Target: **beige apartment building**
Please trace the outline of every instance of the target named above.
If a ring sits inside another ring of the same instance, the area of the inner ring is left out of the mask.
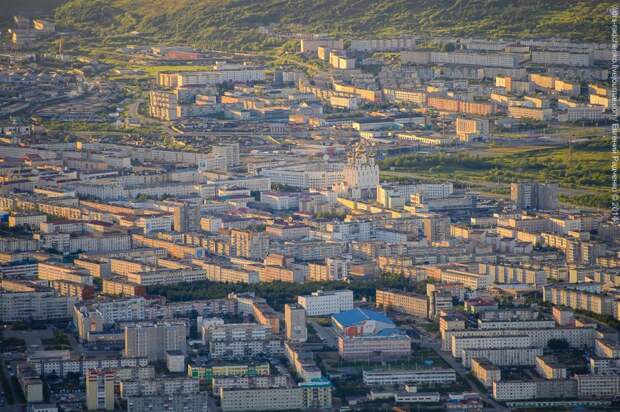
[[[182,321],[165,321],[163,322],[149,322],[130,324],[125,326],[125,348],[123,354],[126,357],[147,357],[151,360],[161,360],[165,359],[166,352],[177,350],[186,354],[187,347],[186,343],[187,329],[186,323]]]
[[[424,295],[417,295],[410,293],[376,289],[376,306],[385,310],[392,310],[410,315],[412,316],[426,318],[428,317],[428,298]]]
[[[473,358],[471,363],[472,367],[472,373],[485,387],[490,388],[493,386],[493,382],[501,381],[501,369],[496,366],[486,358],[480,358],[476,357],[478,358]]]
[[[549,380],[558,379],[567,379],[567,369],[565,365],[559,363],[558,359],[553,356],[536,356],[536,370],[540,376],[544,378]]]
[[[114,384],[115,374],[113,370],[103,370],[89,369],[86,374],[86,398],[87,410],[91,411],[102,410],[110,411],[114,410]]]
[[[318,409],[330,408],[332,403],[331,386],[327,385],[311,385],[299,387],[287,388],[255,389],[230,389],[220,388],[220,394],[221,404],[223,412],[244,411],[262,411],[295,410],[311,408]]]

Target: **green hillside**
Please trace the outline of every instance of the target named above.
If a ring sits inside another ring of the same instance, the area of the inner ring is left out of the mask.
[[[328,33],[337,35],[374,34],[383,36],[407,33],[415,34],[474,35],[489,37],[516,36],[554,36],[594,41],[606,41],[610,38],[607,9],[615,2],[598,0],[335,0],[70,0],[56,10],[56,17],[61,25],[103,36],[122,35],[136,30],[162,41],[187,41],[198,46],[207,47],[234,46],[248,49],[265,47],[274,42],[258,32],[257,27],[272,24],[278,28],[299,32]]]

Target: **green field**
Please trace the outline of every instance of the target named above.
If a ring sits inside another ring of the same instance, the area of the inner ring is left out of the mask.
[[[531,180],[545,182],[557,182],[562,187],[585,192],[568,197],[564,197],[564,201],[595,207],[608,207],[610,199],[611,154],[608,141],[603,138],[596,138],[581,143],[573,144],[571,148],[543,147],[490,148],[474,155],[462,153],[414,154],[386,159],[380,162],[382,177],[388,180],[402,180],[410,176],[421,178],[429,178],[436,181],[449,180],[456,182],[480,183],[492,192],[506,187],[509,183],[522,180]]]

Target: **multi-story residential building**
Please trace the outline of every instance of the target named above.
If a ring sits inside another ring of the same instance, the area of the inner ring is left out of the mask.
[[[39,262],[38,267],[38,278],[42,280],[53,281],[65,281],[77,283],[81,283],[92,286],[93,282],[92,276],[82,269],[70,265],[58,263],[44,262]]]
[[[467,65],[485,67],[517,68],[518,60],[516,56],[506,53],[482,53],[469,51],[467,52],[444,52],[416,50],[414,51],[407,51],[401,52],[401,61],[404,63],[427,64]]]
[[[232,229],[230,235],[230,239],[232,250],[234,256],[244,257],[252,259],[263,259],[269,252],[269,237],[263,233],[246,230],[242,230]]]
[[[198,393],[200,389],[200,385],[199,381],[188,377],[165,377],[167,378],[145,379],[134,379],[121,381],[120,388],[120,393],[121,399],[126,399],[130,397],[141,396],[169,395],[178,394],[193,394]]]
[[[447,239],[450,233],[450,219],[444,216],[434,214],[423,218],[423,233],[425,238],[430,242],[439,242]]]
[[[452,356],[455,358],[462,358],[463,354],[462,351],[468,349],[500,349],[508,347],[515,348],[526,348],[532,346],[530,337],[526,335],[513,335],[497,336],[465,336],[461,337],[455,336],[452,337]]]
[[[430,369],[406,370],[363,370],[363,383],[366,385],[379,385],[383,386],[388,385],[419,384],[429,385],[440,384],[448,384],[456,381],[456,372],[452,369],[428,368]]]
[[[234,324],[212,325],[206,328],[203,335],[205,343],[209,345],[209,351],[212,357],[216,359],[229,358],[242,358],[256,356],[262,354],[268,356],[282,354],[283,350],[280,340],[273,336],[270,327],[251,323],[242,323],[240,324]]]
[[[252,305],[252,314],[257,322],[261,325],[268,326],[273,334],[277,336],[280,331],[280,318],[270,305],[265,302],[259,301],[255,301]]]
[[[536,356],[536,370],[540,376],[546,379],[552,380],[553,379],[567,379],[567,370],[566,366],[562,364],[558,361],[557,357],[551,356]]]
[[[516,345],[510,344],[509,346],[490,348],[470,348],[461,350],[462,356],[461,360],[464,367],[470,367],[474,358],[486,358],[495,365],[500,366],[533,366],[536,362],[536,357],[543,355],[543,348],[530,346],[528,347],[515,347]]]
[[[382,290],[377,289],[375,302],[377,307],[386,310],[392,310],[413,316],[425,318],[428,317],[428,300],[426,295],[417,295],[410,293]]]
[[[331,392],[331,385],[329,381],[321,382],[302,383],[299,387],[285,388],[255,389],[231,389],[221,388],[219,393],[223,412],[236,411],[270,411],[313,408],[318,409],[331,408],[332,403]]]
[[[348,49],[349,50],[353,51],[366,52],[394,51],[415,49],[416,45],[416,37],[399,37],[397,38],[375,39],[352,39]]]
[[[291,264],[290,267],[277,266],[267,265],[259,268],[258,275],[260,282],[269,282],[278,281],[294,283],[303,283],[306,278],[307,267],[302,265],[295,264]]]
[[[510,336],[525,336],[531,339],[530,346],[537,347],[546,347],[550,339],[566,339],[570,346],[577,348],[588,347],[594,348],[594,341],[596,334],[596,329],[591,325],[585,325],[581,327],[564,327],[533,329],[488,330],[468,329],[470,330],[447,330],[442,335],[442,350],[449,351],[457,353],[454,343],[456,339],[464,337],[498,337],[501,339],[506,339]],[[492,340],[487,342],[492,347],[499,347]],[[457,350],[461,351],[462,347]],[[527,345],[522,346],[527,348]]]
[[[582,310],[595,313],[601,315],[605,315],[614,316],[614,303],[616,299],[614,295],[601,292],[593,292],[586,290],[581,290],[578,284],[562,284],[558,285],[543,286],[543,300],[554,305],[565,306],[578,310]]]
[[[544,108],[540,108],[520,106],[508,106],[508,116],[519,119],[530,119],[540,121],[544,121],[551,120],[553,113],[552,109]]]
[[[148,358],[143,358],[105,357],[89,358],[76,354],[72,355],[69,351],[45,351],[30,354],[27,359],[27,363],[34,369],[39,376],[55,375],[64,378],[70,373],[85,375],[89,369],[100,370],[107,368],[118,371],[124,368],[136,368],[143,369],[148,366]]]
[[[259,273],[256,271],[247,269],[231,264],[229,260],[223,259],[210,258],[210,260],[203,260],[193,259],[192,264],[197,266],[204,270],[206,279],[217,282],[244,283],[250,284],[259,282]]]
[[[577,382],[577,395],[579,399],[605,398],[609,399],[617,396],[620,391],[620,375],[616,373],[611,373],[607,374],[591,374],[587,375],[579,374],[574,375]]]
[[[118,299],[102,299],[93,303],[77,305],[73,307],[73,319],[80,339],[88,340],[88,332],[99,332],[103,330],[103,326],[119,322],[127,322],[144,320],[146,302],[144,298],[140,297],[134,298]]]
[[[286,329],[286,339],[295,342],[305,342],[308,337],[306,321],[306,312],[304,308],[297,304],[286,304],[284,310],[284,317]]]
[[[458,117],[456,121],[456,132],[459,137],[462,141],[468,141],[476,139],[481,139],[485,138],[489,136],[489,123],[488,119],[472,119],[468,118]]]
[[[478,116],[489,116],[496,112],[496,107],[494,103],[466,101],[455,98],[429,95],[427,98],[427,106],[442,112],[453,112]]]
[[[526,320],[513,320],[515,319],[507,320],[483,319],[478,319],[478,330],[484,330],[493,329],[498,330],[521,329],[534,329],[551,328],[555,327],[555,321],[553,320],[532,319]]]
[[[8,224],[10,228],[21,226],[25,226],[33,228],[38,229],[41,223],[47,222],[47,215],[40,213],[12,213],[8,218]]]
[[[308,316],[321,316],[330,315],[353,309],[353,292],[349,290],[341,290],[337,291],[320,291],[314,292],[310,295],[303,295],[298,297],[298,304],[304,308]]]
[[[475,273],[449,268],[441,271],[441,281],[447,283],[461,283],[465,288],[473,290],[486,289],[489,284],[489,276],[484,274]]]
[[[290,386],[289,378],[284,375],[270,375],[272,376],[234,377],[214,377],[212,380],[212,390],[214,395],[216,396],[220,393],[220,388],[231,389],[252,389],[281,388],[285,388]]]
[[[531,52],[531,59],[532,63],[546,65],[559,65],[583,67],[587,67],[591,65],[592,61],[590,53],[575,53],[564,51],[538,51],[536,50]]]
[[[620,358],[620,345],[611,341],[607,339],[596,339],[595,342],[594,352],[597,357],[613,359]]]
[[[114,383],[115,375],[113,370],[107,369],[101,370],[89,369],[86,374],[86,398],[87,410],[91,411],[100,410],[105,410],[110,411],[114,410]]]
[[[504,401],[528,399],[535,399],[537,391],[536,382],[534,381],[501,381],[497,382],[493,382],[493,398],[498,401]]]
[[[127,412],[148,412],[157,410],[159,412],[208,412],[208,395],[205,393],[197,393],[193,394],[178,394],[159,396],[145,396],[131,397],[127,399]]]
[[[516,205],[518,209],[533,209],[552,210],[557,209],[558,188],[557,184],[546,184],[531,182],[523,182],[519,183],[511,183],[511,199]]]
[[[270,376],[270,364],[267,363],[251,365],[245,364],[229,364],[209,366],[204,366],[192,365],[191,362],[188,366],[187,371],[188,376],[195,379],[202,379],[209,382],[214,378],[219,377],[245,377]]]
[[[324,263],[308,263],[308,281],[325,281],[342,280],[346,278],[348,274],[348,269],[347,271],[348,264],[346,260],[334,258],[327,258]]]
[[[166,352],[171,351],[179,351],[186,354],[187,348],[187,324],[183,321],[163,321],[161,322],[137,323],[126,325],[124,331],[125,348],[123,354],[126,357],[146,357],[151,360],[165,360]]]
[[[490,282],[498,284],[518,284],[543,285],[547,282],[547,273],[541,269],[518,266],[514,266],[505,264],[481,263],[480,262],[478,272],[482,274],[490,275]]]
[[[315,53],[319,47],[323,47],[329,49],[333,49],[340,50],[344,49],[344,43],[343,39],[323,38],[319,39],[301,39],[300,45],[300,49],[301,53]]]
[[[17,292],[6,291],[3,287],[3,291],[0,294],[0,319],[4,322],[63,319],[70,318],[73,305],[79,300],[77,296],[60,296],[53,290],[41,288],[33,291]]]
[[[472,373],[485,387],[489,388],[493,388],[493,382],[497,382],[501,381],[501,369],[499,368],[486,358],[476,357],[472,359],[471,364]]]

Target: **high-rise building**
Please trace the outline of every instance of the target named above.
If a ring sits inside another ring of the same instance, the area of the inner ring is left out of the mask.
[[[173,229],[178,232],[186,232],[198,230],[200,227],[200,205],[185,203],[174,207],[173,212],[174,212],[173,219]]]
[[[424,237],[430,242],[436,242],[445,240],[448,236],[450,232],[450,220],[449,218],[437,215],[432,215],[423,219],[423,229]]]
[[[297,304],[285,304],[285,311],[286,339],[290,341],[305,342],[307,338],[306,313],[304,308]]]
[[[114,384],[115,374],[113,370],[107,369],[99,370],[89,369],[86,374],[86,396],[87,410],[114,410]]]
[[[558,203],[558,185],[550,183],[522,182],[511,184],[511,199],[515,204],[518,209],[529,209],[550,210],[557,209]]]
[[[151,360],[164,360],[168,351],[179,351],[185,354],[187,349],[186,345],[187,327],[186,323],[182,321],[164,321],[166,322],[148,323],[138,323],[125,326],[125,344],[124,357],[147,357]]]
[[[179,200],[166,200],[157,204],[157,207],[165,211],[173,214],[172,225],[174,231],[181,232],[187,232],[200,230],[200,205],[197,204]]]
[[[222,145],[214,146],[212,149],[211,154],[217,157],[222,157],[226,159],[227,168],[238,166],[240,164],[239,143],[233,143],[231,144]]]
[[[235,230],[237,229],[231,231],[230,239],[231,245],[234,249],[234,256],[244,257],[252,259],[263,259],[269,253],[269,237],[264,233],[247,230]]]

